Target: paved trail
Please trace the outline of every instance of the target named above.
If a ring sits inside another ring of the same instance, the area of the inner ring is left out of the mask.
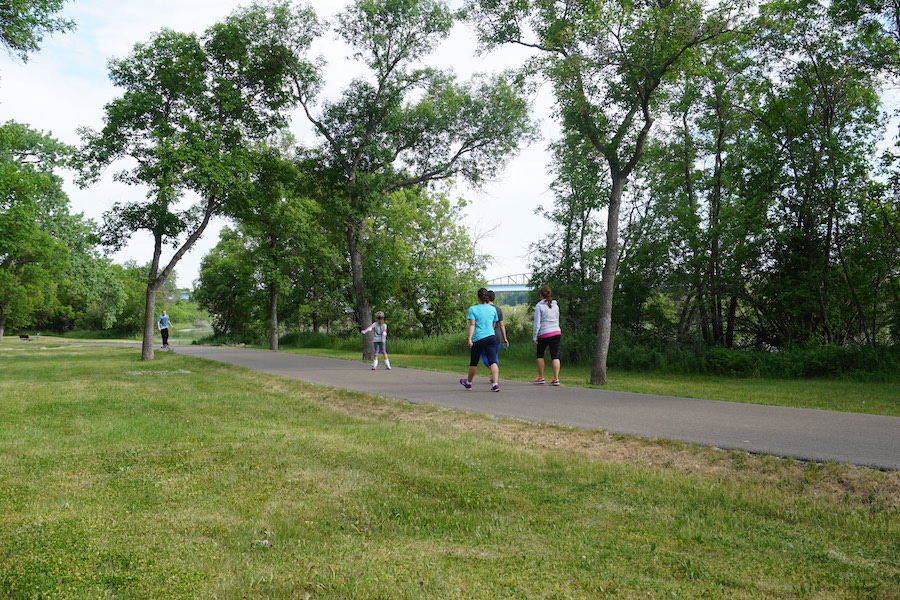
[[[536,386],[525,382],[501,381],[501,393],[490,393],[487,378],[478,377],[472,390],[466,391],[458,382],[463,370],[458,375],[402,368],[371,371],[367,363],[247,349],[198,346],[177,346],[175,352],[210,359],[278,375],[331,386],[474,412],[636,435],[647,438],[673,439],[705,445],[792,457],[807,460],[844,462],[884,469],[900,469],[900,417],[892,417],[692,399],[571,387]]]

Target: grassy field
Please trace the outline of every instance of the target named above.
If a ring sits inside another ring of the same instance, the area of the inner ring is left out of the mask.
[[[814,464],[497,419],[334,390],[170,353],[142,363],[134,350],[87,347],[26,347],[5,343],[0,355],[0,598],[316,599],[861,598],[900,600],[900,474],[839,465]]]

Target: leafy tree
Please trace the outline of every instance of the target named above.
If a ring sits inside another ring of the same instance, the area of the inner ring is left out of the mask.
[[[256,324],[263,322],[263,294],[255,257],[248,247],[248,240],[237,231],[226,227],[220,233],[220,239],[216,246],[202,259],[198,282],[193,297],[196,302],[211,314],[214,334],[223,336],[236,335],[241,337],[254,336]]]
[[[66,0],[4,0],[0,5],[0,43],[11,54],[27,62],[28,53],[37,51],[45,33],[71,30],[75,26],[73,21],[55,16],[62,8]]]
[[[777,347],[804,345],[811,343],[841,344],[855,337],[860,315],[859,292],[839,263],[846,260],[846,228],[857,221],[871,189],[870,164],[881,129],[877,86],[864,56],[854,50],[854,41],[830,21],[824,7],[808,2],[798,11],[796,5],[774,2],[764,7],[763,15],[770,25],[762,51],[782,58],[773,64],[765,101],[755,115],[757,130],[755,141],[764,147],[759,156],[777,156],[777,162],[763,158],[771,178],[769,215],[770,247],[769,259],[758,272],[752,298],[756,316],[749,324],[758,338]],[[787,32],[784,16],[789,13],[791,21]]]
[[[133,260],[120,264],[111,264],[110,271],[116,282],[116,286],[122,290],[123,298],[121,308],[115,321],[110,328],[127,335],[136,334],[143,331],[143,320],[145,304],[147,274],[149,270],[149,265],[141,266]]]
[[[464,202],[453,203],[443,194],[433,194],[422,188],[406,188],[392,193],[385,204],[367,224],[368,237],[365,241],[366,270],[369,289],[379,308],[387,309],[391,315],[410,314],[426,336],[438,335],[462,328],[464,311],[471,302],[472,291],[480,286],[486,257],[475,254],[474,244],[464,227],[458,225]]]
[[[644,329],[643,306],[653,304],[663,294],[670,314],[657,323],[666,328],[671,322],[671,331],[653,333],[682,341],[702,340],[706,344],[733,347],[739,299],[743,296],[747,267],[762,251],[759,244],[765,225],[765,204],[740,195],[747,157],[746,142],[753,123],[750,107],[757,105],[760,76],[745,36],[720,39],[679,77],[667,109],[670,126],[649,143],[646,158],[637,175],[637,190],[645,205],[624,230],[628,255],[622,259],[621,291],[632,329],[637,333]]]
[[[68,159],[71,149],[43,133],[32,130],[24,125],[10,121],[0,126],[0,339],[7,325],[22,327],[32,323],[38,311],[47,309],[56,301],[55,290],[68,265],[69,257],[67,248],[42,227],[42,217],[48,214],[48,207],[65,200],[61,179],[53,172]]]
[[[305,195],[314,185],[299,172],[296,163],[286,156],[294,142],[289,138],[283,138],[278,142],[256,150],[251,182],[232,203],[231,215],[239,222],[239,231],[245,242],[245,251],[249,253],[257,270],[256,277],[266,291],[268,298],[267,320],[269,349],[274,351],[278,349],[280,299],[291,284],[307,290],[320,289],[325,282],[316,281],[327,273],[340,268],[341,257],[334,249],[340,245],[340,238],[330,229],[326,227],[323,207]]]
[[[252,139],[262,139],[285,121],[279,112],[289,100],[273,76],[285,59],[283,47],[272,42],[290,37],[292,44],[308,47],[315,24],[310,11],[283,12],[271,18],[267,11],[255,5],[237,12],[223,22],[212,27],[202,37],[163,30],[145,44],[137,44],[131,56],[110,62],[112,81],[125,89],[124,95],[105,106],[106,124],[101,133],[83,130],[85,183],[96,180],[103,168],[125,156],[137,164],[116,176],[127,183],[147,185],[147,201],[118,204],[106,214],[101,238],[106,245],[120,248],[135,231],[146,230],[153,236],[154,248],[147,283],[142,359],[152,360],[156,291],[170,276],[178,261],[199,239],[213,215],[221,213],[233,194],[244,185],[250,171]],[[199,202],[183,210],[178,204],[187,190],[198,194]],[[163,245],[171,245],[177,250],[167,264],[161,265]]]
[[[355,79],[337,100],[325,102],[317,113],[313,104],[318,87],[297,76],[297,69],[288,62],[285,75],[303,112],[322,141],[308,154],[309,164],[320,165],[313,175],[321,181],[323,195],[319,198],[331,214],[342,221],[346,251],[349,258],[357,323],[364,328],[372,322],[372,298],[366,278],[364,249],[369,218],[386,203],[390,193],[403,188],[426,185],[443,179],[462,178],[477,186],[498,172],[504,161],[531,131],[525,104],[518,85],[501,77],[477,79],[469,84],[459,84],[452,74],[418,65],[449,34],[454,18],[444,3],[431,0],[359,0],[337,17],[337,34],[354,49],[354,57],[364,65],[368,76]],[[368,337],[363,342],[363,355],[372,353]]]
[[[554,297],[565,300],[560,304],[567,338],[566,355],[576,360],[592,356],[594,344],[585,347],[583,340],[595,340],[600,276],[603,251],[602,228],[597,200],[608,192],[608,185],[596,155],[589,149],[581,135],[570,135],[552,144],[554,181],[550,184],[556,198],[552,208],[539,207],[539,211],[556,227],[556,231],[531,247],[532,288],[547,284],[554,290]]]
[[[620,214],[623,193],[627,182],[642,159],[646,143],[662,101],[676,75],[692,62],[697,50],[728,31],[736,5],[726,3],[717,8],[707,9],[703,3],[690,0],[643,3],[621,3],[604,0],[572,1],[471,0],[468,4],[470,18],[479,30],[481,39],[489,47],[512,43],[535,48],[542,53],[531,65],[550,79],[554,86],[558,108],[564,131],[579,134],[605,162],[609,173],[609,193],[605,203],[607,215],[605,258],[601,284],[597,339],[590,381],[595,384],[606,384],[606,366],[612,320],[612,305],[619,254]]]
[[[125,300],[125,293],[122,283],[112,267],[112,262],[98,251],[94,222],[83,218],[82,214],[72,215],[65,211],[54,215],[42,225],[54,238],[64,244],[69,251],[70,258],[68,267],[60,279],[57,291],[58,304],[54,310],[45,312],[35,325],[56,331],[67,331],[73,329],[84,329],[99,330],[113,328],[123,308]]]

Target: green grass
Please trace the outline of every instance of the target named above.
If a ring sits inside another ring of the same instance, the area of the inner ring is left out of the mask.
[[[900,474],[836,465],[819,465],[663,444],[475,416],[324,388],[168,352],[142,363],[134,350],[86,347],[20,349],[5,343],[0,356],[0,598],[178,598],[448,599],[595,598],[900,598]],[[601,450],[618,458],[596,458]]]
[[[747,378],[631,372],[610,370],[608,385],[603,389],[695,398],[891,416],[900,416],[900,385],[896,382],[861,381],[829,379],[789,379]],[[454,356],[438,354],[402,353],[392,351],[389,347],[392,365],[464,374],[468,364],[468,354],[462,349]],[[532,353],[525,354],[520,350],[513,355],[501,350],[500,363],[500,378],[530,382],[537,374]],[[562,364],[560,379],[565,386],[589,386],[590,366]],[[282,347],[283,351],[304,353],[359,361],[360,350],[305,348],[301,349]],[[481,374],[487,373],[486,369],[479,367]],[[545,375],[550,373],[548,360]]]

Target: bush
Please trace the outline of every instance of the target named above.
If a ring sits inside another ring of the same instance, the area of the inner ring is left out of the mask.
[[[885,377],[890,380],[900,378],[900,347],[850,347],[826,346],[819,348],[807,348],[768,352],[757,350],[706,348],[693,367],[688,371],[711,374],[741,376],[757,376],[779,378],[788,378]]]

